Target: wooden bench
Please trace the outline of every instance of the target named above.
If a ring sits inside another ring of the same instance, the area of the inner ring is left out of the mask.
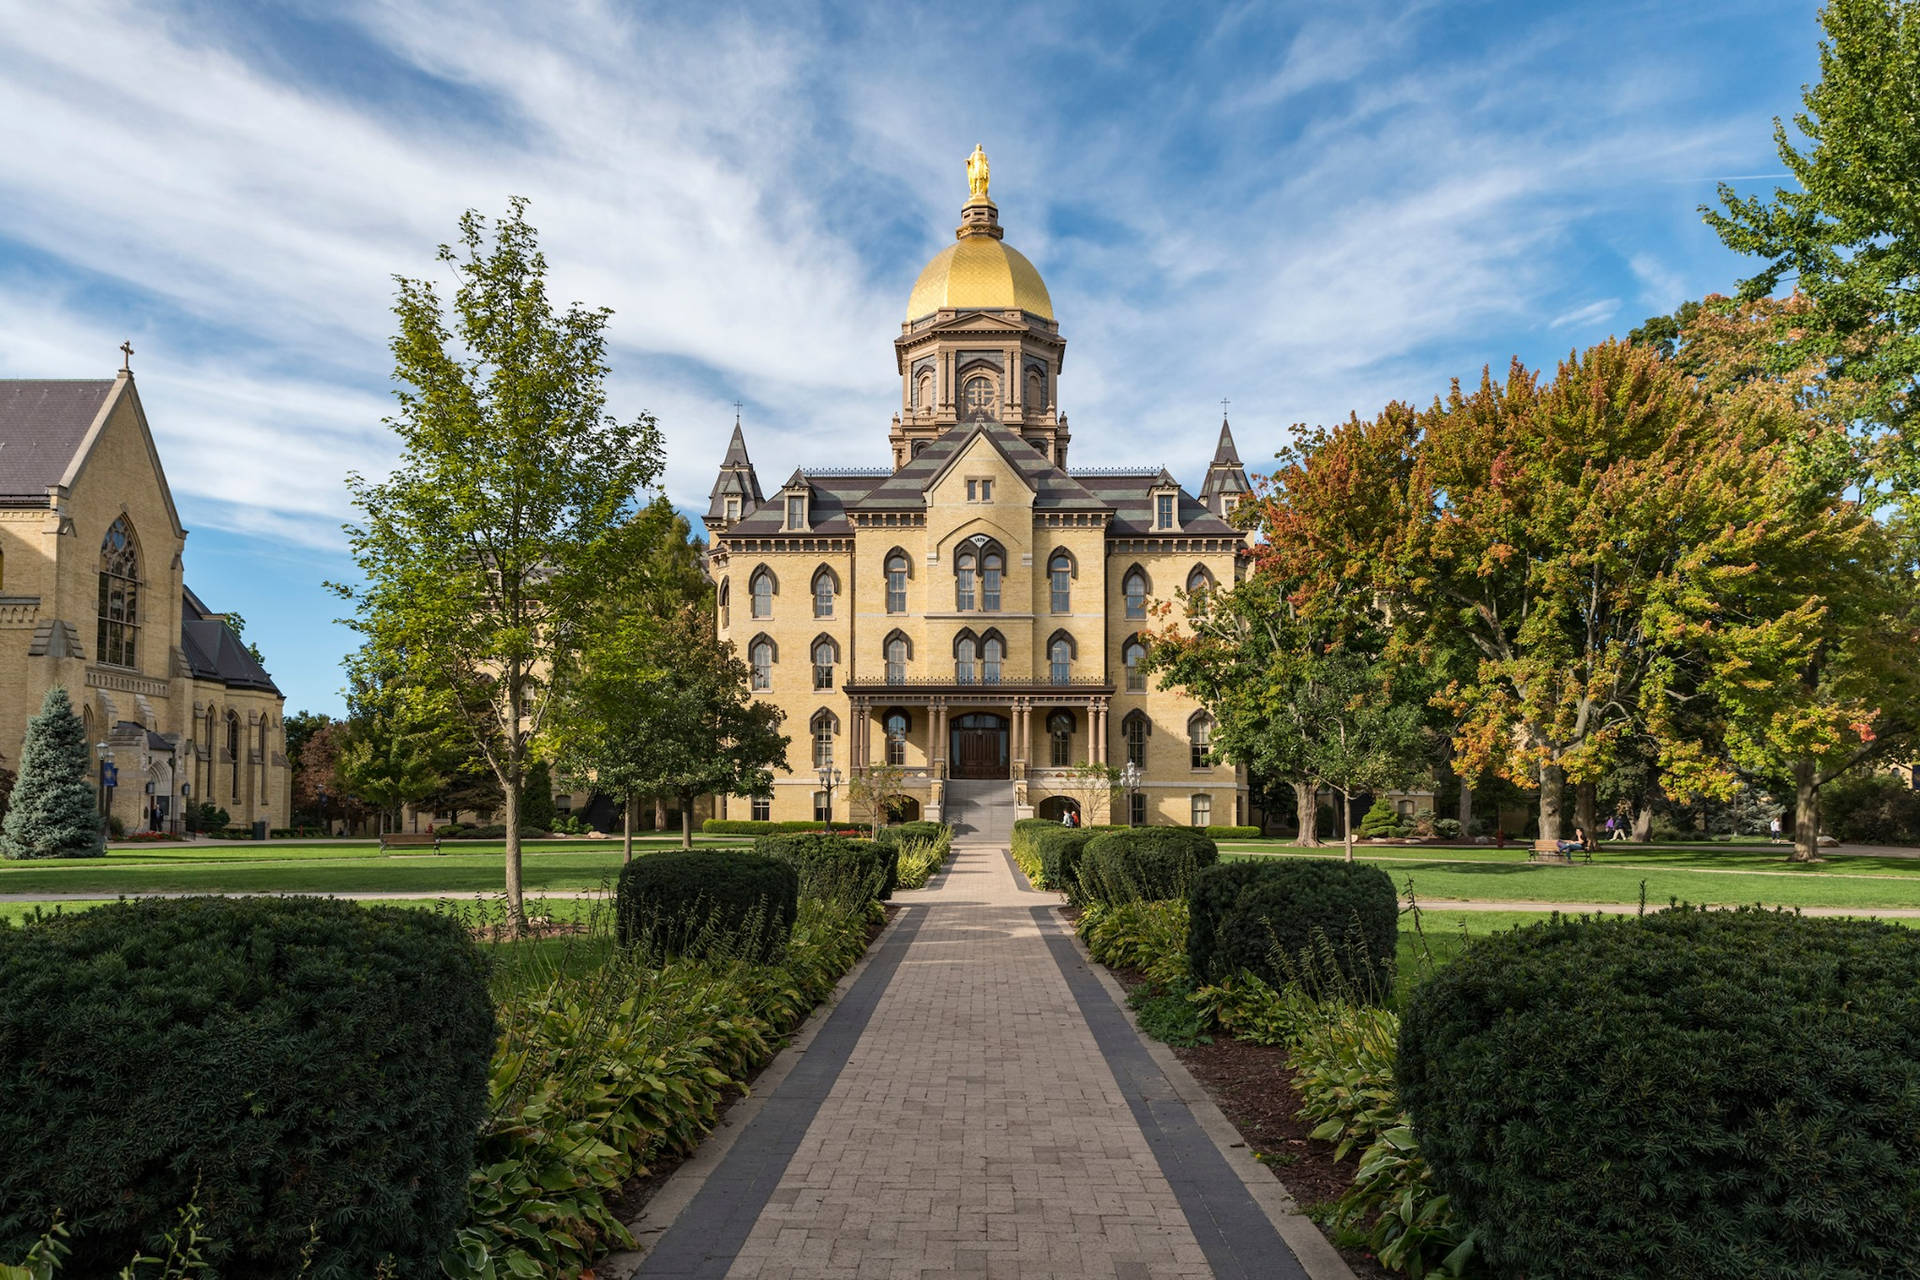
[[[1583,845],[1566,853],[1561,852],[1559,841],[1543,839],[1533,841],[1528,860],[1546,860],[1571,862],[1576,853],[1589,863],[1592,861],[1592,849]]]
[[[431,846],[436,854],[442,853],[440,838],[435,833],[389,833],[380,835],[380,847],[383,854],[392,848],[410,848]]]

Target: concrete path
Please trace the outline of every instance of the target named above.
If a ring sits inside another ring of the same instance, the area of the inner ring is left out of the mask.
[[[1277,1280],[1351,1280],[1351,1272],[1245,1148],[1173,1056],[1138,1036],[1117,1000],[1118,988],[1092,967],[1054,910],[1057,899],[1020,886],[1001,845],[983,840],[961,844],[949,869],[926,891],[898,895],[903,909],[826,1018],[775,1064],[758,1090],[660,1194],[635,1226],[645,1254],[611,1261],[601,1275],[655,1277],[1271,1277]]]

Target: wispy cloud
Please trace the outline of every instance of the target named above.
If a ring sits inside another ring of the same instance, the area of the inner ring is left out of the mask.
[[[1617,297],[1598,300],[1562,313],[1550,321],[1547,326],[1550,330],[1599,324],[1609,319],[1618,312],[1621,302]]]

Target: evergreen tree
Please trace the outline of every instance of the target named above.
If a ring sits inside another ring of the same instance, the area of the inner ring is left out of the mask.
[[[90,777],[90,753],[83,722],[73,711],[65,688],[56,686],[47,693],[40,713],[29,721],[22,751],[21,766],[4,825],[0,827],[0,853],[10,859],[93,856],[104,854],[103,830]]]
[[[551,831],[557,819],[557,811],[554,797],[554,786],[549,764],[544,760],[535,760],[527,769],[519,810],[522,827],[545,831]]]

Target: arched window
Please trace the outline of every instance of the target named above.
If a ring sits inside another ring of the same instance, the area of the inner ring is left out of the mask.
[[[1186,590],[1191,595],[1212,589],[1216,585],[1213,576],[1206,566],[1196,564],[1189,574],[1186,583]]]
[[[972,611],[975,606],[975,580],[977,557],[972,550],[963,550],[956,555],[955,611]]]
[[[749,661],[751,669],[751,688],[755,690],[767,690],[771,688],[771,671],[776,658],[775,646],[769,638],[762,636],[754,639],[749,646]]]
[[[831,767],[834,762],[834,741],[837,731],[837,722],[831,712],[823,709],[815,714],[810,723],[813,746],[813,765],[816,769]]]
[[[1045,376],[1039,369],[1028,368],[1025,380],[1025,407],[1030,411],[1036,412],[1045,408]]]
[[[766,618],[772,615],[772,600],[775,590],[775,582],[772,573],[764,567],[755,572],[750,580],[751,600],[751,616],[755,618]]]
[[[885,562],[886,584],[886,612],[891,613],[905,612],[906,607],[906,586],[910,563],[904,552],[896,550],[889,554]]]
[[[888,636],[884,642],[884,650],[886,670],[886,682],[890,684],[903,684],[906,678],[906,668],[911,656],[911,645],[905,636],[896,630]]]
[[[921,372],[917,380],[914,407],[918,409],[928,409],[933,406],[934,390],[934,375],[930,369]]]
[[[906,759],[906,744],[911,725],[909,713],[903,709],[894,708],[886,713],[883,722],[886,763],[892,766],[904,766]]]
[[[0,550],[0,589],[4,589],[4,552]]]
[[[1004,562],[1002,555],[996,550],[989,549],[982,554],[981,609],[986,612],[999,612],[1001,607],[1001,590]]]
[[[1058,709],[1049,714],[1046,723],[1050,744],[1050,763],[1052,767],[1062,768],[1071,766],[1071,754],[1072,740],[1076,727],[1076,718],[1070,710]]]
[[[730,626],[730,579],[723,578],[719,585],[717,595],[717,603],[720,625],[723,629]]]
[[[97,660],[112,665],[129,667],[138,666],[138,650],[140,570],[138,546],[131,526],[124,514],[112,523],[102,543],[98,579]]]
[[[838,645],[831,637],[821,636],[816,639],[812,647],[813,683],[814,690],[830,690],[834,683],[834,669],[838,659]]]
[[[1048,651],[1051,682],[1056,685],[1071,684],[1072,665],[1075,654],[1075,647],[1071,638],[1063,633],[1057,633],[1049,640]]]
[[[983,638],[981,645],[983,683],[996,684],[1000,683],[1005,648],[1004,643],[998,635],[990,634]]]
[[[1126,574],[1123,584],[1126,617],[1136,619],[1146,617],[1146,600],[1148,589],[1147,578],[1142,570],[1135,568]]]
[[[234,800],[240,799],[241,760],[240,755],[240,720],[236,712],[230,710],[227,714],[227,741],[226,748],[231,767],[231,795]]]
[[[1126,752],[1126,760],[1138,766],[1144,767],[1146,762],[1146,741],[1150,731],[1147,718],[1143,713],[1136,711],[1126,717],[1122,726]]]
[[[1125,669],[1125,687],[1128,692],[1145,692],[1147,686],[1146,675],[1141,665],[1146,658],[1146,647],[1137,639],[1130,637],[1123,646],[1123,661]]]
[[[1212,824],[1212,802],[1210,794],[1196,793],[1190,799],[1190,825],[1197,828],[1203,828]]]
[[[1062,613],[1071,612],[1071,581],[1073,574],[1073,560],[1066,551],[1056,551],[1049,561],[1050,607],[1052,612]]]
[[[956,640],[954,651],[955,655],[955,682],[961,684],[970,684],[974,682],[976,654],[976,642],[970,633],[963,632]]]
[[[835,576],[829,568],[823,566],[816,572],[812,584],[813,588],[814,616],[818,618],[829,618],[833,616],[835,596],[838,586]]]
[[[994,396],[992,381],[983,375],[967,378],[963,388],[963,418],[969,420],[977,418],[993,418]]]
[[[1210,768],[1212,764],[1211,739],[1214,723],[1210,716],[1203,712],[1192,716],[1188,725],[1190,744],[1191,768],[1198,770]]]

